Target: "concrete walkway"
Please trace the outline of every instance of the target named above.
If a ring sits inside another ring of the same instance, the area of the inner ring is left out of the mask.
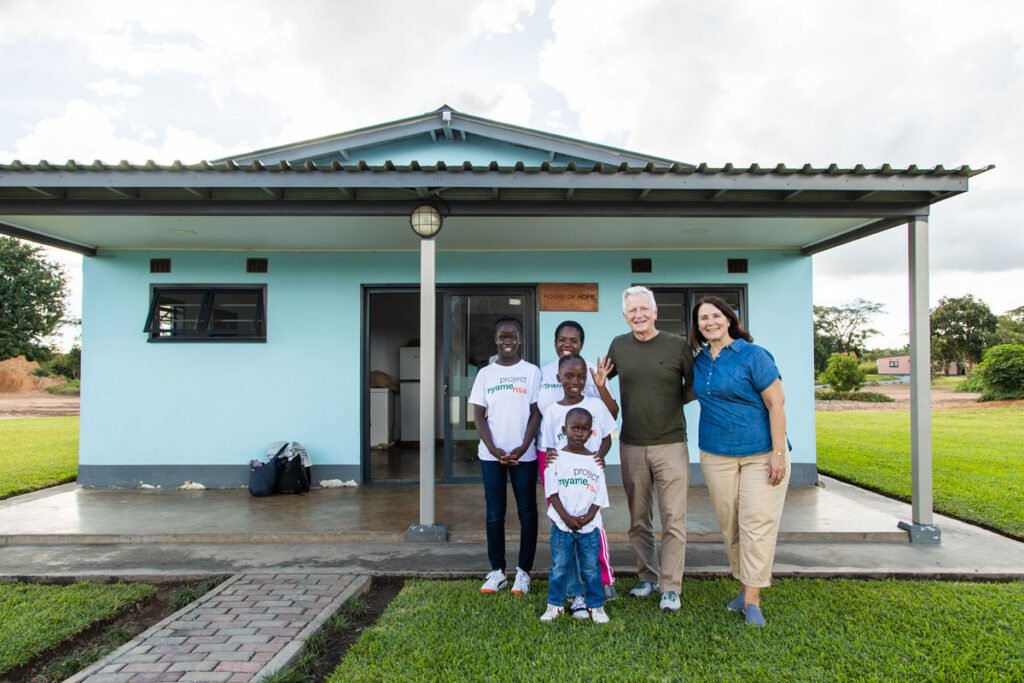
[[[194,602],[155,625],[106,657],[68,679],[68,683],[141,683],[151,681],[190,681],[243,682],[260,679],[285,667],[301,653],[306,639],[313,634],[350,598],[369,589],[369,576],[329,573],[255,573],[235,575]]]

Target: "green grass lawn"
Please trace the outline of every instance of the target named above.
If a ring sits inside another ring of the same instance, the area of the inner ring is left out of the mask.
[[[982,523],[1024,540],[1024,408],[1016,406],[989,409],[948,409],[932,411],[933,488],[935,509],[971,521]],[[818,467],[820,471],[908,500],[911,494],[910,437],[909,413],[904,411],[880,412],[816,412]]]
[[[144,584],[106,584],[84,583],[66,586],[12,583],[0,585],[0,674],[26,662],[50,647],[70,638],[96,621],[112,616],[124,606],[155,594],[155,587]]]
[[[967,379],[965,376],[949,375],[951,376],[939,375],[933,375],[931,382],[932,386],[940,388],[953,389],[958,385]]]
[[[598,680],[795,681],[914,681],[923,680],[968,681],[1019,680],[1024,667],[1024,583],[994,584],[917,581],[862,581],[846,579],[784,579],[763,595],[762,606],[770,623],[763,629],[747,628],[740,615],[726,611],[725,603],[734,596],[735,581],[687,579],[681,591],[682,610],[677,615],[658,612],[656,599],[622,598],[606,606],[612,623],[600,626],[563,615],[550,625],[538,622],[546,601],[546,583],[537,581],[528,596],[480,595],[477,581],[409,581],[376,624],[365,631],[327,681],[432,680],[533,680],[556,681]],[[620,595],[635,583],[632,579],[620,581]]]
[[[75,480],[77,474],[79,417],[51,417],[26,419],[0,420],[0,498],[39,489],[56,484]]]

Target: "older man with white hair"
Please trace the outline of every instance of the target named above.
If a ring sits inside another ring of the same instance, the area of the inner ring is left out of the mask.
[[[661,610],[676,611],[680,608],[679,596],[685,561],[686,531],[686,508],[689,465],[683,404],[693,400],[693,355],[685,339],[656,329],[657,307],[653,292],[646,287],[636,286],[625,290],[622,296],[623,314],[632,332],[614,337],[607,354],[614,367],[609,377],[619,376],[622,419],[620,450],[623,483],[630,513],[629,537],[637,556],[639,583],[629,594],[635,597],[645,597],[661,588]],[[660,559],[657,551],[653,530],[653,494],[657,496],[662,530]]]

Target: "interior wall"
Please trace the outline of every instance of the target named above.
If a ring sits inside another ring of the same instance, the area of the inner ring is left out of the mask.
[[[374,293],[370,295],[369,319],[370,341],[370,366],[368,370],[386,372],[397,384],[399,380],[399,349],[405,346],[419,345],[419,295],[414,292],[397,292],[395,293]]]

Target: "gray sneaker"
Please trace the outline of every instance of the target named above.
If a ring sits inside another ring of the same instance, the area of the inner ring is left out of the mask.
[[[609,584],[603,586],[604,594],[606,602],[616,600],[618,597],[617,591],[615,590],[614,586]]]
[[[628,593],[629,595],[635,597],[648,597],[659,588],[657,585],[646,581],[642,581]]]
[[[666,591],[662,593],[659,608],[664,611],[677,611],[680,609],[681,605],[678,593],[671,591]]]

